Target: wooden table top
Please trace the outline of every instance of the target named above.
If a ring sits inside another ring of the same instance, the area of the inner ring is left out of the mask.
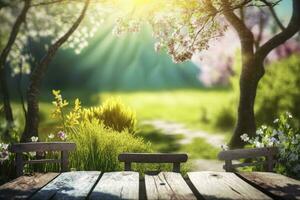
[[[199,172],[189,172],[184,180],[180,173],[170,172],[163,172],[153,175],[147,175],[142,179],[137,172],[127,171],[102,173],[98,171],[72,171],[74,172],[56,173],[36,174],[32,176],[22,176],[5,184],[0,187],[0,199],[40,199],[44,200],[53,199],[134,199],[185,199],[189,200],[198,199],[292,199],[300,199],[300,181],[295,180],[279,174],[263,172],[247,172],[241,173],[219,172],[211,172],[207,171]]]

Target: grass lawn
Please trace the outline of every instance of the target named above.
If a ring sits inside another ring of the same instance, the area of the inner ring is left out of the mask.
[[[102,102],[111,97],[119,98],[127,105],[136,111],[138,122],[145,120],[161,120],[173,122],[177,122],[184,125],[190,129],[204,130],[210,133],[224,133],[228,139],[230,136],[229,131],[216,129],[210,122],[222,106],[228,104],[232,101],[232,91],[223,89],[200,90],[193,89],[189,90],[136,92],[108,92],[90,95],[83,95],[79,92],[62,91],[62,95],[72,104],[74,99],[79,97],[84,106],[98,105]],[[196,138],[192,143],[184,145],[179,145],[177,141],[184,136],[178,135],[167,135],[149,126],[138,124],[138,135],[151,142],[154,150],[158,152],[188,152],[191,158],[198,158],[215,159],[219,149],[213,147],[204,140]],[[52,132],[54,132],[53,127],[58,122],[50,118],[53,107],[51,104],[52,100],[51,94],[47,94],[47,97],[43,96],[43,100],[40,104],[40,113],[41,121],[39,131],[41,139],[42,139]],[[15,115],[22,116],[22,109],[19,103],[13,103]],[[23,117],[19,117],[18,122],[22,128],[24,122]]]
[[[232,91],[224,89],[198,89],[200,90],[192,89],[190,90],[160,91],[152,92],[112,93],[101,93],[99,98],[103,101],[110,97],[118,97],[126,104],[136,111],[139,121],[144,120],[158,119],[163,120],[181,123],[192,129],[199,129],[214,133],[215,132],[227,132],[225,131],[216,129],[210,122],[223,106],[227,104],[232,104]]]

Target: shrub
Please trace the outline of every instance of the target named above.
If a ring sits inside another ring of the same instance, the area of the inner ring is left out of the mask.
[[[279,116],[279,114],[287,110],[291,111],[299,127],[300,119],[300,94],[299,90],[300,86],[300,60],[299,55],[294,55],[286,59],[274,63],[267,67],[265,76],[263,78],[260,82],[257,94],[256,109],[257,122],[263,122],[268,124],[272,124],[273,116]]]
[[[68,127],[72,127],[81,123],[90,122],[94,121],[99,123],[103,123],[105,127],[114,129],[116,131],[121,132],[127,129],[131,133],[135,133],[136,120],[136,116],[134,112],[128,107],[123,104],[119,99],[115,99],[111,98],[107,100],[100,106],[81,109],[81,103],[78,98],[75,101],[73,110],[69,114],[65,114],[65,110],[69,103],[69,102],[63,99],[59,91],[52,91],[55,97],[55,101],[52,103],[55,105],[55,109],[52,114],[53,117],[61,120],[63,125],[58,128],[62,129],[66,129]]]
[[[295,127],[294,121],[292,116],[290,113],[286,113],[273,121],[274,127],[268,127],[264,125],[256,131],[256,137],[250,139],[247,134],[243,134],[241,137],[242,140],[249,143],[252,146],[257,148],[262,147],[271,147],[275,146],[279,148],[279,161],[276,165],[276,170],[278,173],[282,173],[286,175],[293,176],[300,179],[300,130]]]
[[[70,155],[70,165],[77,170],[88,170],[111,171],[120,170],[124,168],[118,160],[118,155],[123,152],[151,152],[151,148],[150,143],[145,143],[142,138],[138,137],[131,133],[134,133],[136,121],[134,112],[132,111],[118,100],[112,99],[107,100],[102,106],[82,109],[79,99],[75,100],[73,109],[69,113],[65,113],[68,108],[69,102],[63,99],[59,91],[53,91],[56,100],[53,102],[55,109],[52,114],[53,117],[60,120],[63,123],[57,127],[58,133],[49,135],[47,140],[68,140],[76,143],[76,151]],[[144,167],[138,169],[139,171],[143,171]]]
[[[108,129],[103,124],[92,121],[94,122],[89,122],[70,129],[68,139],[76,143],[77,147],[75,152],[71,154],[70,161],[71,167],[76,168],[76,170],[91,170],[108,171],[123,170],[123,166],[118,160],[118,155],[123,152],[150,152],[151,150],[150,143],[146,143],[140,138],[136,137],[131,134],[126,130],[119,132],[112,129]]]
[[[136,121],[136,116],[134,112],[128,107],[123,104],[119,99],[115,99],[111,98],[104,102],[101,107],[101,113],[99,117],[100,119],[104,124],[104,125],[113,129],[120,132],[126,129],[130,132],[134,132],[135,131]]]
[[[230,106],[225,106],[218,110],[218,111],[215,115],[213,121],[214,126],[220,129],[226,129],[226,130],[230,129],[234,127],[236,118],[235,113],[236,111]]]

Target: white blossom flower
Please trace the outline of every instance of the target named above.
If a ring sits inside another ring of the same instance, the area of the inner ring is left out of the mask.
[[[279,119],[277,118],[272,122],[274,123],[278,123],[279,121]]]
[[[53,135],[52,133],[48,135],[49,140],[50,139],[53,139],[55,137],[54,134]]]
[[[8,146],[10,145],[4,143],[0,143],[0,150],[8,150]]]
[[[31,157],[35,157],[36,156],[36,152],[29,152],[29,154]]]
[[[264,147],[264,144],[258,141],[254,141],[254,144],[256,148],[260,148]]]
[[[262,135],[263,133],[262,129],[259,129],[256,131],[256,135]]]
[[[4,143],[0,143],[0,161],[1,163],[9,158],[8,146],[10,145]]]
[[[32,142],[37,142],[38,141],[38,137],[32,136],[31,139]]]
[[[286,114],[288,117],[288,118],[292,119],[293,117],[291,113],[290,112],[286,112]]]
[[[261,127],[263,130],[267,129],[267,126],[266,125],[262,125]]]
[[[245,142],[249,141],[250,138],[249,138],[248,134],[245,133],[240,136],[241,140]]]
[[[226,144],[222,144],[221,147],[223,151],[227,151],[229,148]]]

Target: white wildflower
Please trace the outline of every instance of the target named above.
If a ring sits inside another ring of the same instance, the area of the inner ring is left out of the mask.
[[[258,141],[254,141],[254,144],[256,148],[260,148],[264,147],[264,144]]]
[[[37,142],[38,141],[38,137],[32,136],[31,139],[32,142]]]
[[[36,152],[29,152],[29,154],[31,157],[35,157],[36,156]]]
[[[249,141],[250,138],[249,138],[248,134],[245,133],[240,136],[241,140],[245,142]]]
[[[277,118],[272,122],[274,123],[278,123],[279,121],[279,119]]]
[[[266,125],[262,125],[261,127],[263,130],[267,129],[267,126]]]
[[[261,129],[259,129],[256,131],[256,135],[262,135],[263,134],[263,130]]]
[[[287,117],[291,119],[293,118],[292,114],[290,112],[286,112]]]
[[[52,133],[48,135],[49,140],[50,139],[53,139],[55,137],[54,134],[53,135]]]
[[[227,151],[229,148],[226,144],[222,144],[221,147],[223,151]]]

